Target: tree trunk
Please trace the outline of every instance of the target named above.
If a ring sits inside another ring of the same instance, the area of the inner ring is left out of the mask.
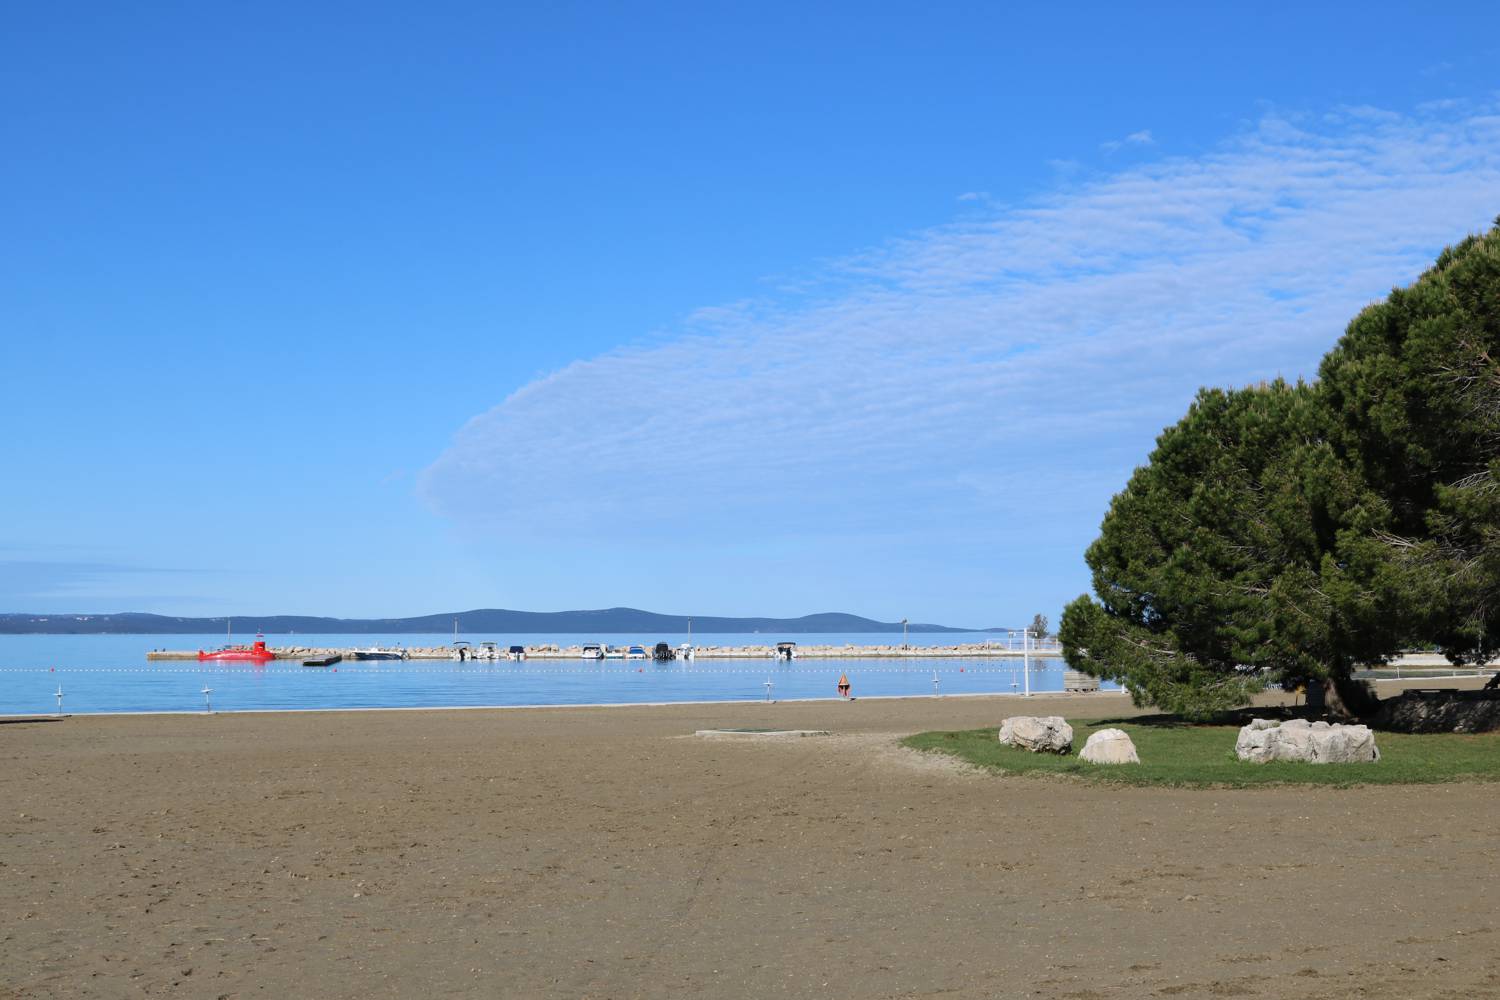
[[[1346,676],[1339,676],[1320,683],[1314,682],[1308,685],[1308,706],[1319,714],[1338,720],[1363,720],[1373,716],[1379,711],[1380,701],[1371,682],[1355,680]]]

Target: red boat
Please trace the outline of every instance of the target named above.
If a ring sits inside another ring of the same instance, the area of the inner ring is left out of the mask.
[[[275,654],[268,650],[263,635],[258,633],[252,646],[226,646],[217,651],[207,652],[200,649],[198,653],[198,661],[237,661],[264,662],[275,658]]]

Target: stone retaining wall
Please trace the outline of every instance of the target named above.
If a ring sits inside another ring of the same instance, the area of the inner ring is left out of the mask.
[[[1384,701],[1374,723],[1376,728],[1395,732],[1414,733],[1478,733],[1500,730],[1500,691],[1460,690],[1426,691],[1416,688]]]

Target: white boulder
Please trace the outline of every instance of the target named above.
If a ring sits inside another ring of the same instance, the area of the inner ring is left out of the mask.
[[[1274,761],[1299,761],[1313,763],[1357,763],[1378,761],[1380,757],[1373,733],[1367,726],[1335,724],[1297,719],[1280,722],[1275,720],[1255,719],[1240,730],[1236,743],[1236,756],[1241,760],[1259,763]]]
[[[1096,764],[1139,764],[1140,760],[1131,738],[1122,730],[1110,728],[1096,731],[1088,737],[1079,755],[1081,760]]]
[[[1017,716],[1004,720],[998,734],[999,742],[1029,751],[1066,754],[1072,751],[1073,730],[1061,716],[1039,717]]]

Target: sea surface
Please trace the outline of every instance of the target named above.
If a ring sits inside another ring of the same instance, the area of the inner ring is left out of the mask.
[[[802,657],[790,663],[750,659],[706,659],[658,664],[651,661],[532,659],[524,662],[427,660],[344,662],[330,668],[305,668],[293,659],[260,664],[146,660],[149,649],[216,649],[225,644],[224,635],[0,635],[0,716],[57,712],[59,690],[64,713],[228,711],[672,703],[835,698],[838,676],[847,673],[856,697],[1022,693],[1028,679],[1020,658],[923,656],[921,647],[984,641],[985,634],[909,635],[910,657]],[[802,645],[899,645],[901,634],[697,634],[692,636],[695,645],[742,646],[794,639]],[[267,635],[269,645],[352,648],[376,645],[431,647],[451,644],[452,634],[358,635],[297,635]],[[688,642],[687,635],[540,635],[462,636],[473,642],[574,645],[599,641],[617,645]],[[1033,692],[1061,691],[1064,663],[1054,655],[1032,656],[1028,685]]]

